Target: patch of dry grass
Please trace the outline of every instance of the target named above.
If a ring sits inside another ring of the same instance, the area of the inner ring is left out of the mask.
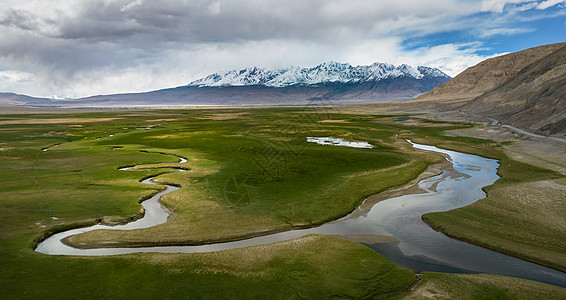
[[[0,121],[0,125],[16,125],[23,124],[21,125],[28,124],[57,124],[80,123],[103,122],[119,119],[117,118],[28,118],[24,119],[20,119],[4,120]]]
[[[320,123],[350,123],[349,121],[342,119],[328,119],[324,120],[318,121]]]
[[[397,299],[435,299],[439,300],[444,299],[448,300],[455,299],[562,299],[566,298],[566,289],[546,284],[517,278],[494,275],[482,274],[476,274],[472,275],[464,274],[452,274],[430,273],[423,273],[423,281],[411,293],[397,297]]]
[[[222,120],[239,119],[243,119],[244,117],[245,116],[249,114],[248,112],[232,112],[228,113],[220,113],[212,114],[207,116],[201,117],[198,119],[211,120]]]

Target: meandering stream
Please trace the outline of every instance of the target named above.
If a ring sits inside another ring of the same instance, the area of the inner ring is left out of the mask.
[[[410,143],[417,149],[442,153],[452,163],[452,167],[443,170],[442,174],[422,180],[418,184],[424,193],[404,195],[379,202],[369,208],[365,203],[360,208],[362,212],[358,211],[336,221],[315,228],[289,231],[233,242],[196,246],[181,246],[125,248],[78,249],[62,244],[61,239],[73,235],[97,229],[120,230],[129,230],[154,226],[166,222],[169,215],[159,202],[161,196],[179,188],[167,184],[165,190],[142,203],[146,213],[142,219],[123,225],[114,226],[96,225],[89,227],[70,230],[53,235],[37,246],[36,251],[47,254],[56,255],[111,255],[141,252],[186,253],[218,251],[288,240],[311,234],[345,235],[356,234],[393,236],[398,242],[387,243],[365,244],[394,262],[417,271],[432,271],[462,273],[489,273],[524,278],[566,287],[566,273],[545,267],[452,239],[432,229],[421,220],[421,216],[426,213],[450,210],[468,205],[486,196],[481,188],[494,183],[499,178],[496,173],[499,164],[494,160],[420,144]],[[142,182],[151,184],[151,178]]]

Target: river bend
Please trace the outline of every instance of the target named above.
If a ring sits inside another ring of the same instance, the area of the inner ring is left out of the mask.
[[[97,229],[118,230],[128,230],[151,227],[166,222],[169,215],[159,202],[161,196],[179,188],[170,185],[152,198],[142,202],[145,212],[144,217],[128,224],[114,226],[98,225],[61,232],[49,237],[35,248],[37,252],[54,255],[87,255],[91,256],[110,255],[144,252],[178,253],[210,252],[271,243],[293,239],[310,234],[345,235],[382,235],[394,237],[399,242],[383,243],[363,243],[394,262],[417,271],[431,271],[455,273],[487,273],[524,278],[566,287],[566,273],[455,240],[435,231],[422,221],[422,215],[431,212],[447,211],[469,205],[485,196],[482,188],[492,184],[499,178],[497,174],[498,161],[481,157],[409,142],[417,149],[443,154],[451,163],[452,167],[444,169],[441,174],[422,180],[417,184],[424,193],[410,194],[388,199],[377,203],[363,213],[352,214],[341,219],[315,228],[295,230],[232,242],[195,246],[181,246],[121,248],[78,249],[63,244],[60,240],[69,236]],[[142,183],[153,183],[149,178]]]

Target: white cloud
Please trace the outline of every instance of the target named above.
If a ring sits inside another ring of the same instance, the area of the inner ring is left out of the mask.
[[[37,76],[26,72],[14,70],[0,70],[0,92],[13,92],[23,94],[27,91],[35,90],[34,88],[37,83]]]
[[[121,12],[124,12],[136,6],[142,5],[143,4],[143,0],[134,0],[136,1],[132,1],[122,6],[120,9]]]
[[[506,4],[519,4],[523,3],[532,2],[532,0],[483,0],[481,6],[481,10],[485,12],[491,12],[502,13]]]
[[[34,75],[29,73],[13,70],[1,70],[0,73],[0,82],[16,83],[17,82],[24,82],[33,80],[35,77]]]
[[[535,31],[535,29],[533,28],[491,28],[481,31],[479,34],[480,37],[485,38],[494,36],[509,35],[515,35],[515,34],[531,32]]]
[[[535,7],[540,10],[543,10],[551,7],[561,3],[566,3],[566,0],[547,0],[537,5],[539,6]]]
[[[536,8],[539,4],[536,2],[532,2],[523,5],[518,8],[520,12],[521,11],[525,11],[530,10]]]
[[[482,11],[489,11],[493,12],[502,13],[506,4],[523,4],[518,6],[518,11],[525,11],[533,9],[544,10],[551,7],[555,6],[561,3],[566,3],[566,0],[546,0],[542,1],[524,0],[484,0],[482,3]]]
[[[220,12],[220,3],[221,2],[217,1],[212,3],[208,6],[208,10],[210,14],[214,15],[218,15]]]
[[[476,54],[477,51],[482,50],[481,43],[461,44],[446,44],[427,47],[423,47],[411,50],[407,50],[402,47],[399,40],[390,40],[388,41],[381,41],[374,43],[367,43],[356,47],[351,53],[356,53],[349,56],[345,56],[345,60],[354,62],[356,64],[368,64],[374,62],[376,57],[380,57],[383,61],[395,64],[401,64],[403,63],[415,66],[422,65],[433,67],[437,67],[447,74],[453,77],[468,68],[482,61],[489,57]]]

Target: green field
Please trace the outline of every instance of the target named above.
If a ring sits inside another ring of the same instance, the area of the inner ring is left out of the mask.
[[[162,225],[134,231],[94,231],[71,238],[71,243],[84,247],[131,245],[195,244],[231,240],[273,232],[318,225],[348,214],[367,196],[407,183],[425,170],[428,165],[442,160],[440,156],[414,151],[402,138],[494,157],[502,157],[502,151],[483,140],[445,137],[441,131],[470,125],[423,122],[410,125],[392,121],[399,116],[348,114],[319,107],[286,107],[280,108],[243,108],[123,111],[96,111],[46,115],[0,115],[0,260],[3,270],[0,274],[0,291],[3,298],[71,298],[82,297],[113,298],[133,297],[198,298],[319,298],[342,297],[364,298],[384,296],[405,290],[415,279],[414,272],[398,267],[363,245],[330,237],[313,236],[278,244],[204,254],[136,254],[111,257],[63,257],[38,254],[32,249],[42,237],[64,228],[99,222],[114,223],[127,220],[141,213],[139,200],[158,191],[161,186],[139,184],[140,179],[160,174],[157,180],[182,185],[181,189],[162,197],[162,203],[172,211],[174,218]],[[305,142],[307,136],[330,136],[352,141],[366,141],[374,145],[373,149],[322,146]],[[118,171],[118,167],[138,165],[140,170]],[[190,168],[187,172],[168,173],[171,167]],[[179,164],[177,155],[188,159],[187,163]],[[555,174],[541,170],[551,180]],[[517,164],[510,160],[510,171]]]

